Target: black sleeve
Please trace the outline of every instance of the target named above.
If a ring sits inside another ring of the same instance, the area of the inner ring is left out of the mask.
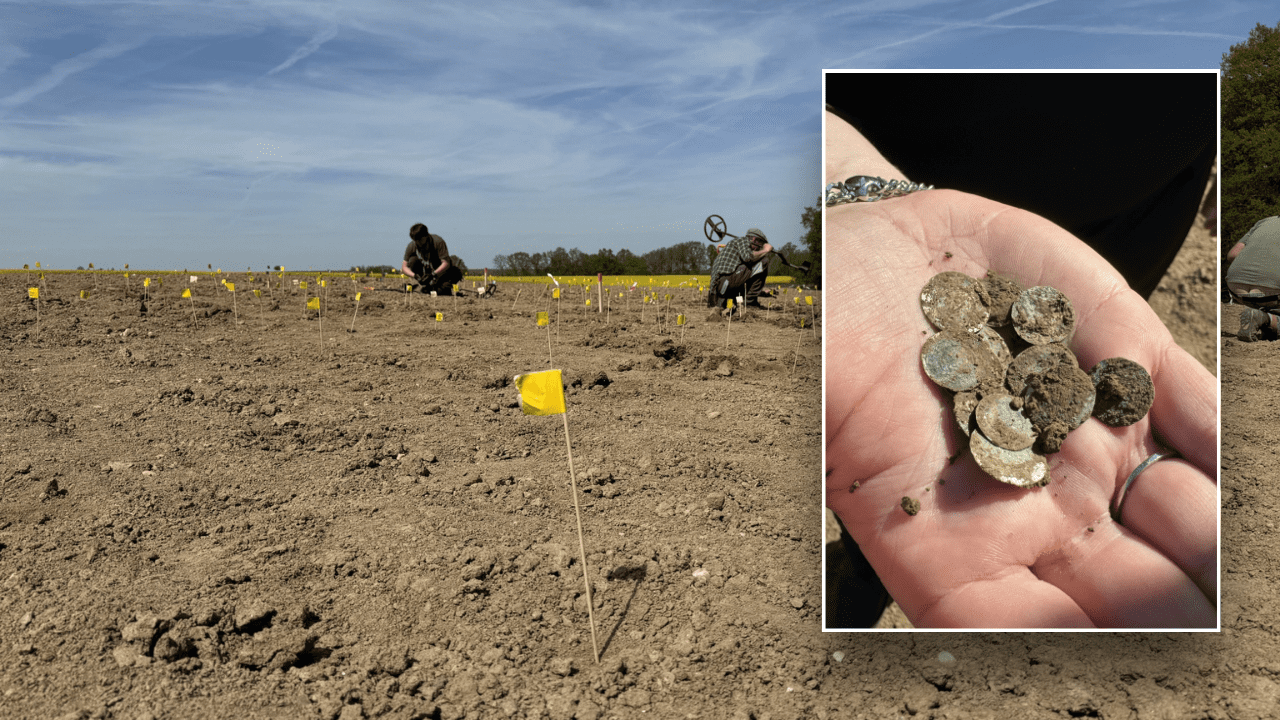
[[[969,192],[1042,215],[1081,238],[1115,266],[1137,292],[1147,297],[1159,282],[1192,226],[1216,156],[1216,76],[1211,73],[851,73],[826,75],[827,102],[913,181]]]

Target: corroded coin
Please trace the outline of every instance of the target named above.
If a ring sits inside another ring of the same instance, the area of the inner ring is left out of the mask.
[[[1068,431],[1079,427],[1092,413],[1095,402],[1095,393],[1092,378],[1077,367],[1058,367],[1056,372],[1028,375],[1023,396],[1024,403],[1023,411],[1038,431],[1043,431],[1056,421],[1064,424]]]
[[[1097,399],[1093,412],[1094,416],[1109,426],[1116,427],[1131,425],[1146,415],[1154,400],[1153,383],[1148,372],[1139,364],[1125,358],[1116,357],[1100,361],[1091,372],[1091,379],[1096,389]]]
[[[1079,363],[1072,352],[1062,343],[1049,343],[1042,345],[1033,345],[1020,353],[1011,363],[1006,374],[1006,385],[1013,395],[1020,396],[1024,393],[1027,376],[1035,374],[1045,374],[1055,372],[1060,368],[1077,367]]]
[[[1024,290],[1022,285],[1010,278],[988,271],[986,278],[978,283],[975,290],[981,301],[988,310],[989,317],[987,323],[992,327],[1004,327],[1011,322],[1010,312],[1012,305]]]
[[[998,332],[986,325],[977,328],[975,333],[988,349],[996,358],[1002,368],[1006,368],[1011,363],[1013,358],[1008,346]],[[1001,382],[1003,382],[1005,373],[1001,373]]]
[[[927,319],[939,330],[972,328],[985,324],[988,316],[986,307],[979,298],[975,290],[979,281],[960,272],[949,271],[933,276],[922,290],[920,298],[922,310]]]
[[[957,425],[967,437],[976,427],[974,415],[980,400],[975,389],[956,393],[953,399],[953,410]]]
[[[1074,326],[1074,312],[1070,303],[1066,296],[1055,288],[1044,286],[1039,286],[1024,290],[1011,307],[1011,316],[1014,327],[1019,336],[1028,342],[1036,345],[1054,342],[1065,342],[1070,336]]]
[[[998,377],[1003,381],[1003,371],[997,359],[976,335],[965,330],[944,330],[926,340],[921,353],[923,367],[929,378],[942,387],[958,392],[978,387],[980,382],[990,382],[989,378]]]
[[[1032,487],[1047,484],[1048,472],[1046,459],[1029,448],[1016,451],[1006,450],[991,443],[979,430],[975,430],[970,436],[970,447],[977,464],[986,472],[1002,482],[1022,487]]]
[[[997,446],[1007,450],[1017,451],[1031,447],[1036,439],[1036,433],[1030,420],[1017,409],[1013,407],[1014,398],[1006,394],[991,394],[984,397],[977,406],[975,415],[978,426],[984,436]]]

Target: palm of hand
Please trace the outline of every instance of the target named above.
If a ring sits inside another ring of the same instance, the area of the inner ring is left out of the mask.
[[[909,617],[920,626],[1019,627],[1158,627],[1213,626],[1216,579],[1215,405],[1212,376],[1177,346],[1146,303],[1093,250],[1043,218],[973,196],[949,191],[932,191],[880,203],[840,207],[827,212],[829,304],[826,367],[827,499]],[[933,274],[952,269],[980,278],[989,268],[1027,285],[1052,285],[1070,297],[1076,311],[1076,336],[1070,344],[1086,371],[1104,357],[1127,356],[1150,370],[1156,386],[1156,403],[1148,417],[1127,428],[1109,428],[1093,418],[1069,435],[1060,453],[1049,456],[1050,484],[1028,490],[1000,483],[981,470],[967,451],[944,392],[923,375],[919,353],[924,339],[933,332],[919,309],[919,291]],[[1107,508],[1119,482],[1156,448],[1152,425],[1187,459],[1155,463],[1134,486],[1125,505],[1125,527],[1112,521]],[[912,518],[898,506],[903,496],[920,500],[922,511]]]

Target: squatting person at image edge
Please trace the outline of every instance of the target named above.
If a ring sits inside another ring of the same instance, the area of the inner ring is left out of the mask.
[[[450,260],[447,245],[441,236],[429,233],[428,229],[424,224],[418,223],[411,227],[410,232],[411,241],[406,248],[401,270],[405,274],[415,279],[423,293],[435,292],[439,295],[452,295],[453,286],[462,281],[462,273]]]
[[[712,282],[708,297],[708,307],[725,307],[725,300],[743,296],[743,305],[757,308],[762,307],[757,299],[762,293],[770,263],[768,256],[773,250],[764,233],[756,228],[750,228],[745,235],[729,242],[714,260],[711,271]]]
[[[1273,216],[1258,221],[1228,253],[1227,259],[1230,264],[1226,278],[1228,289],[1239,302],[1249,308],[1240,314],[1240,328],[1236,337],[1246,342],[1262,339],[1273,340],[1280,338],[1280,325],[1276,316],[1280,311],[1280,217]]]

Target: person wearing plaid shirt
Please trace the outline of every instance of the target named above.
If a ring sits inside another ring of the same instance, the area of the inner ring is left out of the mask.
[[[764,233],[756,228],[750,228],[744,237],[736,238],[725,245],[713,262],[711,273],[711,288],[708,294],[708,307],[724,307],[726,300],[742,296],[744,306],[761,307],[758,298],[762,293],[770,263],[769,255],[773,250]]]

